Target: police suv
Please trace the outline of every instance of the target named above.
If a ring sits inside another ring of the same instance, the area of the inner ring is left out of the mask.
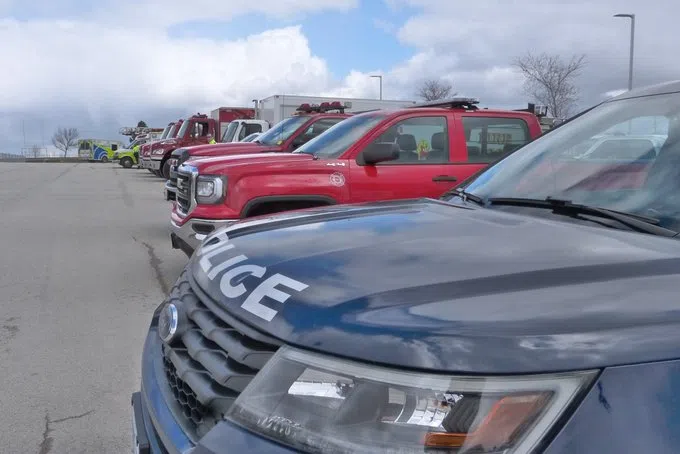
[[[677,301],[680,284],[680,81],[628,92],[584,112],[497,162],[439,199],[421,199],[316,208],[245,220],[214,232],[197,248],[166,301],[155,311],[143,351],[141,391],[132,395],[133,448],[139,453],[351,453],[565,453],[680,452],[680,306]],[[657,153],[622,145],[620,154],[581,156],[573,151],[600,136],[666,136]]]

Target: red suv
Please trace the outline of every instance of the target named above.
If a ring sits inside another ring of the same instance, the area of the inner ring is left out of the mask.
[[[326,205],[425,197],[436,198],[492,162],[522,146],[542,133],[539,121],[534,113],[518,111],[478,109],[476,99],[459,98],[445,102],[428,103],[394,111],[380,110],[358,114],[339,123],[291,153],[273,153],[190,159],[177,169],[177,198],[171,215],[173,247],[180,248],[190,255],[203,238],[217,228],[245,218],[278,212]]]

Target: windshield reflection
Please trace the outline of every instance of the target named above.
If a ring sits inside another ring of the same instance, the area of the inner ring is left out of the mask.
[[[680,93],[609,101],[528,144],[520,150],[501,160],[464,185],[465,191],[485,199],[502,197],[542,199],[551,198],[569,200],[576,203],[658,218],[661,226],[677,231],[680,224]]]

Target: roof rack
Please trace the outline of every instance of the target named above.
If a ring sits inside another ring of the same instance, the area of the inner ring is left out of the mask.
[[[408,107],[409,108],[443,107],[444,108],[461,108],[469,110],[475,110],[479,108],[475,105],[479,103],[479,99],[475,98],[463,97],[455,97],[451,98],[425,102],[413,105]]]
[[[122,127],[118,130],[121,135],[132,136],[136,136],[142,134],[154,132],[163,132],[164,128],[140,127]]]
[[[518,111],[534,113],[537,117],[546,117],[548,112],[548,106],[546,105],[537,105],[533,103],[528,103],[528,107],[524,109],[515,109],[515,111]]]

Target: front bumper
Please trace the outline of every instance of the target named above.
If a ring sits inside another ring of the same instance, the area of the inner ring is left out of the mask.
[[[170,181],[172,180],[166,180],[164,188],[164,192],[165,200],[172,201],[176,200],[176,186]]]
[[[150,162],[151,162],[150,158],[145,157],[141,160],[140,164],[141,168],[148,169],[150,168]]]
[[[193,252],[209,234],[222,227],[229,226],[239,220],[221,220],[199,219],[191,219],[180,225],[171,219],[171,241],[173,249],[180,249],[190,257]]]
[[[149,166],[148,168],[152,170],[160,170],[161,166],[161,161],[159,160],[155,160],[151,159],[147,162],[149,162]]]

